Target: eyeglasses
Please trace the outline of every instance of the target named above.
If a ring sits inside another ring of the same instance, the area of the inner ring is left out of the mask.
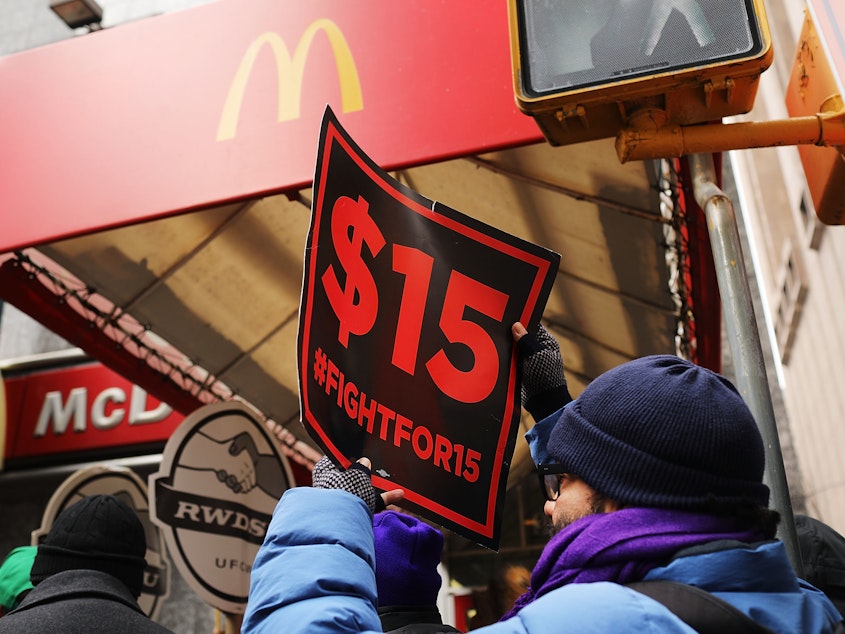
[[[561,482],[567,474],[566,468],[559,464],[542,464],[537,466],[537,471],[541,490],[547,501],[556,501],[559,495]]]

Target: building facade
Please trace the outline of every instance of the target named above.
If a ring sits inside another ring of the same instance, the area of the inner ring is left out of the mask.
[[[797,147],[792,146],[732,151],[730,157],[738,187],[738,197],[749,238],[748,250],[761,291],[767,334],[773,345],[775,367],[768,380],[783,394],[784,411],[800,474],[800,485],[808,513],[845,532],[845,473],[838,453],[845,445],[845,431],[840,420],[845,406],[841,386],[845,376],[845,338],[837,324],[837,316],[845,306],[845,281],[842,264],[845,259],[845,233],[841,227],[824,225],[818,220]],[[774,65],[763,74],[754,110],[737,121],[772,121],[788,118],[786,96],[793,67],[797,61],[807,6],[799,0],[783,0],[766,3],[775,51]]]

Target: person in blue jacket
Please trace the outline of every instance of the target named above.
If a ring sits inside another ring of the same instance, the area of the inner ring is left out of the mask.
[[[578,398],[538,422],[527,436],[547,498],[543,509],[556,529],[532,572],[530,588],[499,622],[476,631],[487,633],[577,633],[634,632],[689,633],[695,631],[665,606],[625,585],[640,580],[668,580],[694,585],[726,601],[773,633],[832,633],[841,616],[825,594],[796,576],[782,543],[774,539],[778,514],[768,509],[769,490],[763,482],[764,446],[753,416],[733,385],[725,377],[672,355],[653,355],[629,361],[597,377]],[[254,564],[242,632],[380,632],[371,513],[402,498],[401,490],[377,495],[370,482],[368,460],[364,457],[344,472],[326,462],[314,473],[314,486],[289,489],[280,500]],[[516,339],[525,331],[514,326]]]

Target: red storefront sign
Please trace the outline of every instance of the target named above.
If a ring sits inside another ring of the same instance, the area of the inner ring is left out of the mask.
[[[200,208],[308,186],[313,177],[314,140],[327,102],[383,169],[395,169],[543,140],[534,122],[517,110],[512,92],[507,6],[485,0],[406,0],[399,2],[324,0],[280,3],[274,0],[221,1],[101,31],[0,59],[0,192],[0,252]]]
[[[6,428],[5,460],[42,458],[54,458],[59,455],[70,454],[165,442],[184,417],[106,367],[96,363],[70,367],[35,371],[13,376],[5,376],[3,381],[6,398]]]

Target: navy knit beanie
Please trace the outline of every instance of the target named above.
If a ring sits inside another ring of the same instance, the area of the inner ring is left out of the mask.
[[[443,534],[438,530],[412,516],[394,511],[384,511],[374,515],[373,523],[376,567],[376,577],[379,606],[435,606],[442,579],[436,568],[440,562],[444,540]]]
[[[624,505],[706,511],[709,501],[732,503],[747,500],[764,507],[768,505],[769,489],[762,481],[764,469],[764,445],[752,413],[730,381],[716,373],[671,355],[656,355],[633,360],[608,371],[592,381],[578,398],[565,407],[549,438],[548,453],[567,470],[578,476],[595,490]]]
[[[30,580],[35,585],[54,574],[68,570],[87,569],[108,573],[122,581],[136,599],[141,593],[145,567],[146,539],[143,525],[134,510],[114,496],[101,494],[87,497],[66,508],[57,515],[50,530],[38,548],[31,570]]]

